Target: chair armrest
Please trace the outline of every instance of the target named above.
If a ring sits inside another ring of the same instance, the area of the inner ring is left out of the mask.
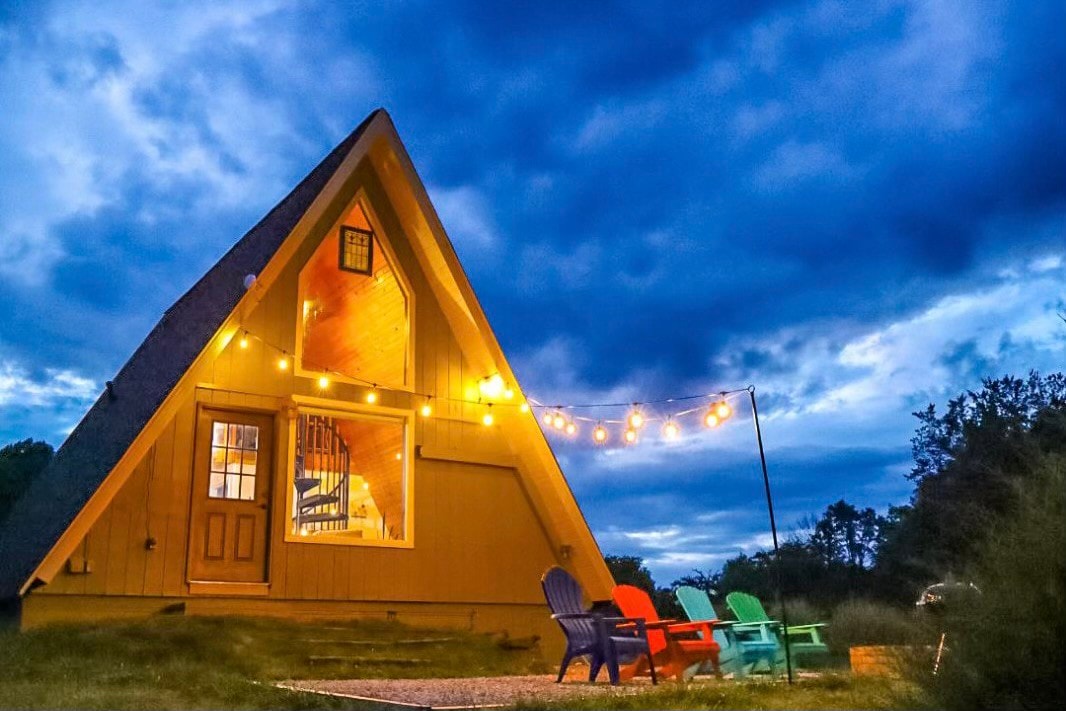
[[[681,632],[690,631],[697,632],[706,630],[712,625],[708,622],[702,621],[694,621],[690,622],[675,623],[667,625],[667,631],[674,632]]]
[[[828,623],[812,623],[814,624],[794,625],[790,625],[786,628],[789,632],[807,630],[811,629],[824,627],[828,625]]]
[[[709,620],[705,623],[711,625],[714,629],[723,628],[729,628],[738,625],[737,621],[725,620],[714,620]]]

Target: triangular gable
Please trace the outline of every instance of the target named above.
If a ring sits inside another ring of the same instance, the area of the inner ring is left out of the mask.
[[[15,505],[0,538],[0,599],[26,592],[35,581],[49,582],[124,481],[153,439],[152,427],[166,423],[165,403],[177,400],[189,372],[198,359],[213,355],[231,334],[227,330],[238,314],[248,314],[295,250],[296,246],[361,160],[369,157],[382,181],[445,314],[471,364],[516,382],[452,247],[388,115],[380,109],[374,112],[168,311],[64,443],[51,464]],[[569,558],[594,598],[606,598],[613,581],[549,447],[533,417],[515,418],[512,425],[524,428],[515,452],[524,486],[560,557]],[[259,275],[259,284],[248,292],[242,282],[247,274]]]

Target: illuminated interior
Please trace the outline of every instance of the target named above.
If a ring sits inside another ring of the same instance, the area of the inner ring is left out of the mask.
[[[355,382],[397,387],[408,386],[409,298],[377,233],[373,238],[371,275],[340,269],[340,230],[333,230],[322,242],[301,272],[299,283],[301,306],[301,366],[306,371],[330,373],[331,377],[347,378]],[[343,225],[367,231],[373,231],[363,211],[357,204],[342,220]]]
[[[297,418],[292,477],[292,534],[311,539],[327,537],[331,540],[372,540],[403,541],[406,537],[406,473],[405,428],[402,420],[348,418],[302,413]]]

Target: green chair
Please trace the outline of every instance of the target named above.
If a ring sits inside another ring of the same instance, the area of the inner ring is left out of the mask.
[[[733,592],[726,595],[726,604],[738,619],[738,626],[757,625],[763,626],[764,633],[771,630],[783,642],[781,635],[783,624],[769,618],[758,598],[747,593]],[[828,648],[821,638],[819,629],[826,626],[824,622],[804,625],[790,625],[784,631],[788,638],[788,643],[792,658],[797,661],[803,657],[823,656],[828,654]]]
[[[720,647],[720,666],[723,673],[732,673],[735,678],[741,678],[765,665],[765,669],[772,674],[776,672],[775,662],[783,666],[784,656],[776,636],[763,625],[747,626],[718,622],[718,616],[706,592],[692,586],[679,586],[674,592],[690,621],[715,621],[713,635]]]

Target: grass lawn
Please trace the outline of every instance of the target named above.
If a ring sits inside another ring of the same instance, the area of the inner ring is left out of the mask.
[[[279,690],[269,683],[280,679],[492,676],[549,672],[555,660],[546,663],[537,651],[509,651],[499,648],[489,636],[461,632],[416,630],[394,623],[364,621],[302,624],[270,619],[163,616],[144,621],[55,626],[26,632],[0,631],[0,708],[170,709],[201,708],[238,709],[273,708],[382,708],[359,702]],[[790,689],[782,683],[716,683],[685,687],[668,682],[645,694],[624,699],[567,701],[565,708],[649,708],[897,708],[914,704],[908,689],[897,683],[858,680],[842,675],[801,682]],[[415,644],[397,644],[400,640],[449,638],[443,641]],[[410,667],[401,663],[409,659],[425,660]],[[334,661],[320,657],[346,657]]]

